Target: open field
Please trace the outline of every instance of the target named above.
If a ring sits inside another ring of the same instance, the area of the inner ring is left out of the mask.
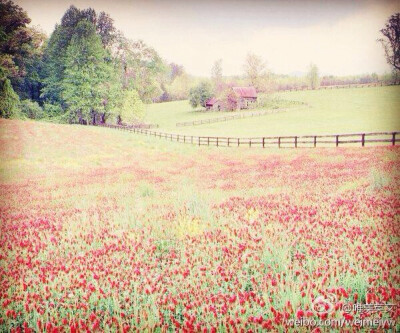
[[[150,104],[146,105],[146,113],[145,122],[158,124],[163,130],[176,131],[177,123],[182,122],[191,121],[235,115],[249,112],[249,113],[258,111],[276,109],[290,109],[304,108],[304,104],[293,102],[289,99],[271,98],[270,105],[264,108],[257,108],[249,110],[231,111],[206,111],[201,108],[193,109],[190,105],[188,100],[159,103]]]
[[[18,327],[46,332],[109,331],[204,331],[267,330],[278,332],[291,330],[287,320],[295,318],[372,318],[370,313],[344,312],[342,305],[359,302],[398,303],[400,299],[400,277],[398,267],[400,261],[399,200],[400,173],[399,147],[388,147],[287,150],[224,149],[188,146],[104,128],[50,124],[26,121],[0,120],[1,167],[0,172],[0,327],[2,332],[17,331]],[[399,310],[383,313],[383,319],[394,320],[383,325],[399,330]],[[313,306],[317,297],[334,294],[332,307],[322,308]],[[289,95],[300,99],[317,101],[318,93],[304,92]],[[358,115],[365,111],[361,100]]]
[[[222,116],[231,113],[221,112],[204,113],[191,111],[191,108],[187,101],[183,101],[149,105],[146,121],[160,124],[160,130],[191,135],[228,136],[240,136],[244,137],[286,135],[303,135],[326,134],[391,131],[396,131],[400,129],[400,86],[388,86],[386,87],[338,89],[328,90],[288,92],[275,94],[274,97],[286,101],[297,101],[304,102],[308,106],[293,106],[286,112],[252,118],[242,119],[190,127],[175,127],[175,122],[181,122]]]

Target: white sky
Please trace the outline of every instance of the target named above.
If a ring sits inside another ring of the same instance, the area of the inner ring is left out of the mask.
[[[154,47],[165,60],[183,65],[190,74],[209,77],[211,68],[215,60],[223,58],[223,75],[233,75],[242,74],[244,60],[248,51],[261,55],[267,63],[269,69],[277,73],[306,72],[310,62],[316,63],[322,74],[344,75],[391,71],[386,63],[381,45],[376,41],[380,36],[379,32],[390,15],[400,11],[400,0],[363,1],[337,0],[328,1],[306,0],[293,1],[219,0],[191,1],[99,0],[14,0],[25,9],[32,20],[32,25],[40,25],[49,35],[71,3],[81,9],[92,7],[98,12],[105,11],[115,20],[115,26],[131,39],[142,39],[148,44]]]

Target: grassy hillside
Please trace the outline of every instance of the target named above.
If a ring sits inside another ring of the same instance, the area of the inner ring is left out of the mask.
[[[271,96],[270,100],[267,107],[248,110],[232,111],[206,111],[201,108],[193,109],[187,100],[150,104],[146,105],[146,113],[145,122],[157,124],[164,130],[171,132],[177,131],[176,123],[190,121],[228,116],[244,113],[249,113],[263,110],[280,109],[293,109],[303,107],[300,103],[293,103],[288,99],[284,99],[277,96]]]
[[[285,135],[326,134],[378,131],[394,131],[400,129],[400,86],[389,86],[387,87],[339,89],[310,91],[289,92],[277,94],[273,97],[285,100],[299,101],[307,103],[308,107],[293,107],[286,112],[259,117],[210,124],[206,124],[193,127],[175,127],[175,123],[184,121],[216,117],[231,113],[223,113],[217,112],[209,113],[193,112],[187,101],[183,101],[149,105],[146,121],[160,124],[160,129],[171,132],[195,135],[244,136]]]

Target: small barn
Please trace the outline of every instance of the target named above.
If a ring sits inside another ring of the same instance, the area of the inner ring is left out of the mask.
[[[249,87],[234,87],[232,88],[234,92],[238,98],[238,109],[246,109],[250,107],[251,105],[256,103],[257,99],[257,93],[255,87],[251,86]]]
[[[221,109],[221,105],[219,100],[217,98],[213,97],[206,101],[206,110],[212,110],[219,111]]]

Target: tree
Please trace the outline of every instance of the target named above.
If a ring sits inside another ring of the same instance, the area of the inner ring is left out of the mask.
[[[4,70],[6,76],[10,78],[23,74],[23,68],[19,68],[16,63],[16,58],[20,58],[23,57],[23,46],[31,40],[26,26],[31,21],[25,11],[20,7],[16,5],[11,1],[4,0],[0,0],[0,65]]]
[[[227,111],[232,111],[237,109],[238,107],[238,101],[239,103],[238,97],[232,88],[236,85],[232,83],[227,83],[229,84],[224,84],[220,85],[219,90],[218,96],[217,97],[220,103],[220,106],[222,110]]]
[[[309,67],[309,70],[307,76],[309,87],[314,90],[315,88],[316,90],[319,86],[319,72],[318,67],[314,64],[311,63]]]
[[[206,101],[212,97],[212,90],[210,84],[207,82],[201,82],[199,85],[191,89],[189,95],[189,100],[192,107],[195,108],[199,106],[205,107],[205,105]]]
[[[213,66],[211,70],[211,76],[213,80],[216,87],[221,83],[222,79],[222,59],[217,59],[219,60],[215,61]]]
[[[70,45],[72,38],[75,34],[79,23],[85,21],[93,25],[95,32],[100,38],[103,47],[110,50],[116,37],[115,29],[113,25],[113,21],[108,14],[101,12],[98,16],[93,9],[89,8],[84,10],[80,10],[74,6],[71,6],[64,14],[61,20],[61,24],[56,25],[54,32],[51,35],[48,43],[45,49],[43,59],[44,57],[43,80],[44,86],[42,90],[42,97],[48,102],[54,104],[60,104],[64,109],[66,108],[65,101],[62,97],[62,88],[61,83],[64,79],[67,66],[66,61],[67,50]]]
[[[40,94],[41,94],[42,83],[43,57],[43,46],[47,38],[44,32],[37,28],[33,27],[28,28],[31,37],[30,42],[25,44],[24,48],[25,50],[25,54],[22,60],[16,59],[15,62],[19,68],[24,68],[23,75],[20,75],[11,79],[12,84],[16,92],[20,97],[22,99],[30,99],[37,102],[41,102]]]
[[[112,18],[108,14],[104,12],[100,12],[100,13],[97,18],[96,31],[100,36],[103,44],[106,47],[111,47],[116,38],[116,30],[114,26],[114,22]]]
[[[400,71],[400,13],[396,13],[390,17],[385,25],[385,28],[380,30],[384,37],[377,40],[381,43],[384,49],[386,59],[388,63],[392,66],[395,71]]]
[[[262,90],[265,83],[266,73],[266,65],[262,58],[252,53],[248,53],[246,59],[244,66],[245,75],[246,75],[250,82],[258,91]]]
[[[4,77],[0,82],[0,117],[7,118],[12,118],[17,116],[19,112],[19,97],[14,91],[11,84],[10,80]]]
[[[46,38],[45,34],[36,28],[26,26],[30,23],[30,19],[24,10],[11,1],[0,0],[0,65],[3,69],[5,74],[9,79],[14,89],[21,98],[31,98],[39,100],[40,80],[38,73],[40,69],[42,46]]]
[[[185,73],[183,73],[183,74],[176,77],[170,85],[166,86],[166,88],[167,92],[172,100],[183,100],[188,98],[189,96],[190,88],[190,84],[191,84],[189,76]]]
[[[117,114],[117,122],[120,123],[122,122],[127,123],[133,123],[139,121],[144,118],[145,110],[144,105],[140,98],[139,93],[135,90],[127,90],[124,95],[122,106]]]
[[[83,20],[77,24],[76,31],[67,50],[65,76],[61,84],[63,98],[69,111],[69,118],[71,122],[88,123],[96,123],[97,119],[101,112],[104,112],[107,101],[107,83],[110,80],[113,69],[111,64],[106,62],[106,58],[107,54],[102,45],[100,37],[96,34],[95,27],[89,21]]]
[[[184,74],[185,73],[184,68],[182,65],[179,65],[173,62],[169,64],[170,72],[170,80],[171,82],[175,80],[174,79]]]
[[[161,58],[155,50],[147,45],[142,40],[134,41],[130,40],[121,33],[117,36],[113,51],[113,56],[117,59],[120,64],[120,69],[123,87],[125,89],[133,89],[137,90],[142,101],[147,102],[151,102],[159,97],[164,92],[161,88],[163,76],[167,71],[167,67],[164,63]]]

